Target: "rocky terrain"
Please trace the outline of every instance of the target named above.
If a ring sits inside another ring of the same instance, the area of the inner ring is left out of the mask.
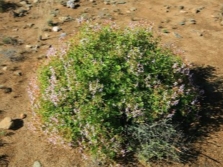
[[[201,130],[206,133],[201,135],[201,139],[195,143],[197,154],[193,154],[189,155],[189,162],[185,158],[185,163],[174,163],[170,165],[165,164],[154,164],[154,166],[217,167],[223,166],[223,154],[222,150],[223,146],[222,107],[222,85],[219,81],[223,75],[223,59],[222,50],[223,42],[222,38],[223,28],[223,2],[220,0],[185,0],[181,1],[171,0],[165,0],[161,1],[153,0],[72,0],[67,1],[41,0],[5,0],[4,8],[0,14],[0,129],[0,138],[1,142],[0,151],[0,166],[19,167],[53,167],[98,166],[95,164],[89,164],[81,162],[81,154],[76,150],[61,146],[54,145],[47,140],[46,136],[37,130],[33,130],[33,114],[31,110],[28,96],[27,89],[31,76],[35,76],[37,67],[45,61],[47,52],[50,47],[59,47],[76,33],[82,22],[87,21],[91,21],[99,23],[107,21],[113,21],[122,26],[126,26],[132,22],[136,23],[145,21],[149,23],[155,35],[160,36],[162,45],[169,48],[173,49],[176,53],[181,55],[183,59],[196,65],[204,78],[203,82],[204,86],[207,90],[207,95],[208,104],[206,107],[208,119],[204,118]],[[122,166],[135,166],[135,164],[119,165]],[[0,1],[0,10],[1,6],[2,1]]]

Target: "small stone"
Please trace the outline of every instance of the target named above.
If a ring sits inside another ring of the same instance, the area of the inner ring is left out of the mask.
[[[140,21],[142,19],[137,17],[133,17],[132,16],[131,21]]]
[[[106,1],[104,1],[105,6],[106,5],[110,5],[110,2]]]
[[[36,58],[39,60],[46,58],[47,58],[46,55],[40,55]]]
[[[59,21],[63,23],[63,22],[67,22],[73,20],[73,18],[69,16],[64,16],[62,17],[58,17]]]
[[[4,85],[0,85],[0,89],[5,89],[7,87]]]
[[[10,117],[6,117],[2,120],[1,120],[0,124],[0,128],[3,129],[10,129],[13,125],[13,121]]]
[[[179,9],[182,10],[184,9],[184,6],[179,6]]]
[[[54,26],[52,29],[52,31],[57,32],[61,30],[61,28],[57,26]]]
[[[27,49],[30,49],[34,46],[30,45],[25,45],[26,50]]]
[[[22,72],[20,71],[16,71],[15,70],[14,75],[18,76],[22,76]]]
[[[39,161],[35,161],[33,165],[33,167],[42,167],[41,163]]]
[[[179,21],[179,25],[183,26],[184,25],[186,24],[186,19],[183,19],[180,23]]]
[[[131,10],[129,11],[133,11],[132,12],[137,10],[137,8],[133,7],[129,9]]]
[[[180,13],[188,13],[188,12],[184,10],[180,10]]]
[[[36,4],[40,2],[40,0],[33,0],[33,3]]]
[[[11,93],[12,92],[12,88],[10,88],[6,87],[5,89],[4,87],[4,93]]]
[[[162,32],[164,33],[168,33],[170,32],[166,29],[163,29]]]
[[[117,4],[125,4],[127,2],[124,0],[117,0]]]
[[[171,29],[175,29],[179,28],[175,25],[171,27],[173,28]]]
[[[191,19],[188,21],[192,24],[196,24],[196,20],[195,19]]]
[[[223,26],[223,21],[222,22],[221,20],[220,25]]]
[[[185,21],[182,21],[178,24],[181,25],[185,25]]]
[[[20,115],[20,119],[24,119],[28,116],[26,114],[22,113]]]
[[[6,66],[1,69],[4,71],[5,71],[9,68]]]
[[[200,12],[202,10],[198,9],[192,9],[192,13],[196,14]]]
[[[31,28],[36,24],[31,23],[26,24],[23,28],[25,29],[27,28]]]

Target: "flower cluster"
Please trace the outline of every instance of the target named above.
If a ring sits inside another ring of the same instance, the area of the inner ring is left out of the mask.
[[[83,150],[89,151],[102,157],[112,158],[120,156],[125,156],[128,151],[126,144],[128,136],[126,133],[130,125],[141,127],[163,119],[177,117],[187,119],[188,115],[193,116],[197,110],[198,100],[201,92],[193,83],[193,75],[190,70],[190,65],[184,63],[170,51],[160,49],[156,39],[151,35],[152,23],[140,23],[124,29],[119,28],[116,24],[110,23],[105,23],[105,27],[97,24],[88,26],[85,24],[81,30],[68,45],[63,45],[60,49],[50,48],[47,54],[48,59],[48,63],[42,66],[38,78],[39,93],[37,100],[39,105],[38,109],[44,122],[44,126],[46,134],[54,134],[50,139],[54,144],[61,138],[56,135],[60,134],[67,140],[78,146]],[[34,105],[37,101],[31,92],[30,95],[31,104]],[[139,27],[139,25],[147,25],[147,28]],[[136,147],[131,150],[137,150]]]

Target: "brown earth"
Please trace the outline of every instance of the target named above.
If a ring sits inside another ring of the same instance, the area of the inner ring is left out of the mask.
[[[105,20],[110,19],[123,26],[127,25],[132,21],[136,22],[142,20],[153,23],[153,31],[161,37],[161,41],[164,46],[172,48],[187,61],[193,63],[198,67],[195,71],[197,74],[198,80],[206,91],[206,98],[202,104],[205,113],[201,119],[200,129],[193,131],[192,136],[200,135],[199,140],[191,140],[195,147],[196,153],[191,153],[184,159],[184,163],[163,164],[155,164],[151,166],[202,167],[218,167],[223,166],[223,128],[222,123],[223,119],[222,114],[222,86],[220,79],[223,75],[223,61],[222,48],[223,44],[222,35],[223,26],[221,26],[223,11],[222,7],[223,3],[221,0],[185,0],[181,1],[171,0],[124,0],[125,4],[105,4],[103,0],[98,0],[94,3],[88,0],[81,0],[77,3],[80,5],[77,9],[72,9],[64,7],[58,3],[54,3],[49,0],[34,4],[32,0],[28,1],[33,5],[26,15],[21,17],[13,17],[13,3],[18,4],[20,0],[11,0],[11,4],[7,10],[0,14],[0,85],[11,88],[12,92],[6,93],[4,89],[0,89],[0,120],[7,116],[15,119],[16,126],[10,130],[5,130],[6,135],[1,135],[0,158],[0,166],[19,167],[31,167],[36,159],[41,163],[43,167],[67,167],[84,166],[89,167],[98,165],[84,163],[81,159],[81,155],[78,151],[49,143],[44,135],[38,131],[33,132],[29,125],[33,122],[27,90],[29,80],[36,72],[36,67],[44,62],[47,49],[51,46],[58,47],[65,39],[59,41],[60,33],[65,32],[68,38],[78,30],[79,25],[76,19],[82,16],[86,19],[102,22]],[[42,31],[43,28],[51,28],[47,25],[47,21],[52,18],[54,22],[58,22],[58,17],[69,15],[73,20],[58,24],[63,29],[58,32],[52,32]],[[12,37],[18,40],[13,44],[5,44],[4,39],[7,37]],[[49,14],[52,10],[60,12],[54,18]],[[20,119],[21,112],[27,114],[27,118]],[[42,40],[37,39],[42,35]]]

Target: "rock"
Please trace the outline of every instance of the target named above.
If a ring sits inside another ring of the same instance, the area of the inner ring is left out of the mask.
[[[4,85],[0,85],[0,89],[5,89],[7,87]]]
[[[191,19],[188,21],[192,24],[196,24],[196,20],[195,19]]]
[[[1,69],[4,71],[5,71],[9,68],[6,66]]]
[[[117,0],[116,3],[119,4],[125,4],[126,2],[126,0]]]
[[[28,10],[22,7],[19,8],[13,11],[14,18],[15,17],[21,17],[26,15]]]
[[[170,32],[166,29],[163,29],[162,32],[164,33],[168,33]]]
[[[73,20],[73,18],[72,18],[68,15],[69,16],[58,17],[58,20],[63,23],[63,22],[67,22]]]
[[[178,24],[181,25],[185,25],[185,21],[182,21]]]
[[[55,9],[51,11],[50,14],[54,17],[56,17],[59,13],[59,9]]]
[[[184,9],[184,6],[179,6],[179,9],[182,10]]]
[[[15,70],[14,75],[18,76],[22,76],[22,72],[20,71],[16,71]]]
[[[66,3],[66,7],[74,9],[78,7],[80,5],[74,2],[77,2],[77,0],[68,0]]]
[[[20,115],[20,119],[24,119],[28,116],[26,114],[22,113]]]
[[[180,10],[180,13],[188,13],[188,12],[184,10]]]
[[[31,28],[36,24],[31,23],[27,23],[23,28],[25,29],[27,28]]]
[[[193,10],[192,8],[192,13],[196,14],[200,12],[201,11],[200,8],[194,8]]]
[[[137,17],[131,17],[131,21],[138,21],[143,20],[141,18]]]
[[[137,10],[137,8],[133,7],[131,8],[130,9],[131,13],[132,12]]]
[[[103,0],[104,2],[103,3],[107,5],[109,5],[110,4],[110,0]]]
[[[34,47],[31,45],[25,45],[25,48],[28,49],[30,49]]]
[[[40,2],[40,0],[33,0],[33,3],[36,4]]]
[[[52,31],[57,32],[61,30],[61,28],[57,26],[53,26],[55,27],[52,27]]]
[[[221,20],[220,25],[223,26],[223,21],[222,22]]]
[[[0,124],[0,128],[3,129],[10,129],[13,125],[13,121],[10,117],[6,117],[2,120],[1,120]]]
[[[33,167],[42,167],[41,163],[39,161],[35,161],[33,165]]]
[[[5,88],[4,89],[4,93],[11,93],[12,92],[12,88],[7,87]]]
[[[172,29],[177,29],[178,28],[175,24],[174,26],[173,24]]]
[[[25,1],[20,1],[19,4],[23,5],[21,6],[26,6],[27,4],[27,2]]]
[[[36,58],[39,60],[44,59],[42,58],[46,58],[46,55],[40,55]]]

